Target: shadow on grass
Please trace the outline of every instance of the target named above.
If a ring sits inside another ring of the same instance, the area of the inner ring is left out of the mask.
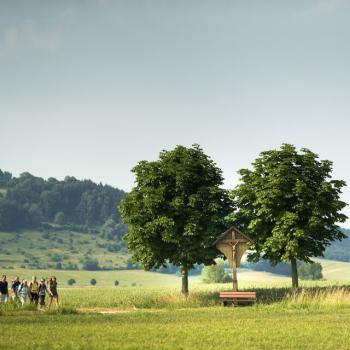
[[[303,287],[293,291],[292,288],[283,287],[267,288],[257,288],[241,289],[242,292],[256,292],[257,300],[257,304],[263,304],[267,305],[276,303],[303,300],[304,302],[308,300],[311,301],[321,301],[326,298],[330,299],[344,301],[345,299],[350,302],[350,285],[338,286],[323,286]],[[207,292],[199,296],[202,300],[202,304],[218,304],[222,303],[219,297],[219,292]],[[223,288],[222,291],[232,291],[228,287],[227,289]]]

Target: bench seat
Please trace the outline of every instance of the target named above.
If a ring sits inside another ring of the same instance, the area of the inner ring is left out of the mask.
[[[223,302],[224,307],[225,306],[230,305],[230,304],[235,306],[244,305],[250,305],[256,302],[256,292],[220,292],[220,298]]]

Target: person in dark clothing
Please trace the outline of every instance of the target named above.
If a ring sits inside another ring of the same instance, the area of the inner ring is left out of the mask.
[[[47,287],[45,283],[45,279],[41,279],[40,282],[38,290],[39,298],[39,309],[40,309],[45,306],[45,298]]]
[[[14,296],[13,297],[14,300],[18,299],[18,289],[21,283],[18,276],[17,276],[15,280],[13,281],[12,282],[11,288],[13,292]]]
[[[8,303],[8,297],[9,296],[8,289],[8,284],[7,280],[6,275],[3,275],[1,280],[0,283],[0,302]]]
[[[53,301],[55,301],[56,305],[58,306],[59,304],[57,288],[57,281],[55,276],[50,277],[50,278],[48,282],[48,291],[50,298],[49,309],[51,306]]]

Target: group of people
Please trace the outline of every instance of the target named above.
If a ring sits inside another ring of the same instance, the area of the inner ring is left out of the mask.
[[[19,302],[23,306],[28,300],[33,304],[37,305],[40,309],[46,306],[45,299],[47,293],[49,297],[49,306],[50,308],[53,302],[58,306],[59,304],[57,288],[57,281],[55,276],[50,277],[46,286],[46,282],[43,278],[38,281],[37,277],[33,276],[31,281],[23,280],[21,282],[18,276],[11,282],[12,297],[15,302]],[[9,293],[9,288],[6,275],[2,275],[0,283],[0,302],[6,303],[10,300]]]

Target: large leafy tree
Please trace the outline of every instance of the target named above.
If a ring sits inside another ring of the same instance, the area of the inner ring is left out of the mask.
[[[347,217],[341,212],[346,205],[340,198],[342,188],[346,185],[344,181],[331,179],[332,167],[332,162],[325,160],[320,160],[316,154],[307,149],[301,149],[299,153],[293,145],[283,144],[280,149],[262,152],[252,165],[253,170],[243,169],[239,171],[241,177],[240,183],[232,192],[238,210],[233,216],[234,222],[251,235],[255,242],[252,247],[255,251],[249,255],[250,260],[256,261],[260,258],[269,259],[272,265],[282,261],[291,262],[292,276],[292,284],[294,288],[298,288],[298,281],[297,260],[311,263],[311,258],[315,256],[323,256],[326,247],[331,241],[344,239],[345,235],[341,232],[337,224],[345,221]]]
[[[202,150],[197,144],[189,148],[178,146],[173,151],[161,151],[158,161],[141,161],[132,170],[136,176],[136,185],[121,203],[120,209],[124,223],[128,224],[128,232],[125,237],[129,249],[133,254],[133,260],[141,263],[145,269],[156,268],[163,266],[168,262],[180,267],[182,272],[182,290],[183,294],[188,294],[188,271],[196,264],[212,264],[218,253],[213,244],[218,235],[225,229],[225,218],[232,209],[227,191],[221,188],[223,181],[222,172],[216,165]]]

